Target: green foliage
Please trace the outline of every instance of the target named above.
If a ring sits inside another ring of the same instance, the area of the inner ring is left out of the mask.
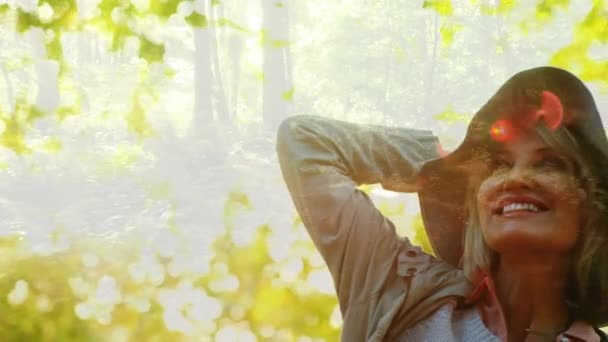
[[[421,215],[417,215],[412,223],[413,228],[414,232],[414,238],[411,242],[421,247],[424,252],[431,255],[435,255],[431,244],[425,229],[423,220]]]
[[[63,48],[61,42],[61,32],[59,31],[52,31],[54,32],[54,36],[50,41],[46,43],[46,49],[48,58],[58,61],[61,61],[63,57]]]
[[[426,0],[423,4],[423,8],[430,8],[434,10],[439,14],[444,16],[448,16],[453,14],[453,9],[452,5],[451,0]]]
[[[449,46],[453,41],[455,36],[463,27],[463,25],[457,24],[445,23],[447,24],[443,24],[440,28],[440,32],[442,40],[442,44],[445,46]]]
[[[470,121],[472,117],[471,115],[454,112],[452,108],[449,108],[444,111],[438,114],[433,117],[435,119],[446,123],[451,124],[458,122],[462,122],[468,124]]]
[[[0,118],[4,123],[5,127],[4,130],[0,136],[0,143],[2,146],[11,150],[17,154],[23,154],[28,153],[32,150],[26,145],[25,138],[25,131],[26,131],[24,123],[15,115],[11,115],[7,116],[3,116]]]
[[[295,92],[295,88],[293,87],[290,88],[290,89],[284,92],[281,96],[282,99],[286,101],[292,101]]]
[[[591,9],[586,16],[574,29],[574,38],[570,44],[563,47],[554,53],[549,62],[550,64],[568,69],[574,72],[586,81],[597,81],[606,84],[608,72],[608,62],[603,60],[595,60],[590,55],[590,49],[596,45],[605,48],[608,41],[608,14],[605,0],[593,0]],[[520,29],[525,32],[529,32],[531,25],[546,25],[554,19],[559,10],[563,10],[572,5],[570,0],[539,0],[536,5],[534,12],[531,16],[523,19],[520,23]],[[515,0],[498,1],[495,7],[472,0],[471,3],[479,6],[482,14],[492,16],[508,16],[522,2]],[[453,15],[451,0],[441,1],[425,1],[422,7],[432,9],[447,19]],[[447,26],[444,24],[440,29],[443,44],[447,46],[451,43],[460,28]],[[503,49],[499,45],[498,52]]]
[[[260,31],[260,45],[266,47],[279,48],[283,48],[288,46],[290,42],[283,40],[271,39],[273,38],[268,36],[268,31],[264,29]]]
[[[251,30],[229,19],[225,18],[218,18],[216,21],[216,26],[219,27],[226,27],[242,33],[251,33]]]
[[[46,6],[51,15],[49,18],[41,18],[39,13],[30,13],[18,8],[17,13],[16,28],[17,32],[23,33],[34,27],[42,29],[48,33],[50,32],[54,37],[46,42],[47,54],[48,58],[53,59],[60,62],[63,57],[63,50],[61,40],[61,33],[67,31],[77,29],[79,25],[77,18],[77,8],[75,0],[48,0],[39,2],[39,6]],[[4,10],[8,11],[8,7]]]
[[[154,14],[165,20],[169,18],[171,15],[175,14],[180,3],[186,0],[149,0],[149,12]]]
[[[604,0],[595,0],[592,8],[583,21],[576,26],[575,31],[574,38],[572,42],[555,53],[551,59],[551,64],[568,68],[578,73],[581,78],[588,81],[595,81],[606,82],[608,73],[608,61],[593,59],[590,55],[590,49],[597,43],[605,48],[608,41],[608,12],[606,12]]]
[[[553,17],[555,9],[560,7],[565,9],[569,4],[571,0],[543,0],[538,3],[536,7],[536,14],[535,12],[536,18],[540,21],[548,21]]]
[[[79,110],[78,106],[74,105],[72,106],[62,106],[58,108],[56,113],[57,117],[60,122],[66,119],[67,117],[74,116],[78,115],[80,111]]]
[[[306,241],[304,250],[294,244],[290,250],[295,251],[282,261],[272,259],[270,249],[274,229],[262,223],[256,229],[251,242],[235,244],[235,230],[227,229],[216,238],[208,268],[206,272],[175,273],[172,269],[179,256],[163,250],[165,244],[155,246],[151,244],[107,242],[76,237],[68,238],[69,243],[59,250],[42,254],[32,253],[28,245],[29,238],[12,235],[0,238],[0,265],[4,271],[0,277],[0,291],[5,295],[0,300],[0,311],[12,314],[0,317],[0,336],[6,341],[110,341],[121,335],[123,340],[168,341],[191,341],[194,337],[213,336],[225,327],[244,326],[259,339],[273,341],[296,340],[300,337],[319,338],[326,341],[339,340],[339,328],[331,323],[337,305],[335,295],[319,293],[308,288],[306,279],[319,268],[311,263],[313,249],[311,241]],[[254,207],[246,194],[235,190],[227,197],[225,205],[233,217]],[[189,242],[179,231],[164,233],[166,243],[177,243],[178,251],[184,251]],[[282,266],[299,261],[303,264],[294,280],[284,281]],[[187,258],[201,258],[195,250]],[[58,230],[57,241],[64,239]]]
[[[480,8],[481,12],[485,15],[506,15],[517,6],[521,2],[518,0],[502,0],[497,2],[498,4],[497,6],[493,6],[485,4],[480,4]]]
[[[205,28],[208,26],[207,17],[198,13],[193,11],[193,13],[186,17],[185,16],[185,21],[189,24],[195,27],[201,28]]]
[[[151,41],[145,37],[141,36],[139,39],[140,43],[139,50],[139,57],[145,60],[149,63],[155,63],[162,62],[164,57],[165,49],[164,45],[155,43]]]
[[[22,97],[18,97],[16,104],[15,109],[12,113],[4,113],[0,112],[0,120],[4,125],[4,129],[0,135],[0,145],[11,150],[17,154],[28,154],[31,152],[31,148],[26,144],[26,133],[30,130],[31,126],[37,119],[41,118],[44,114],[41,110],[34,105],[29,104],[27,100]]]
[[[133,106],[129,114],[125,117],[129,130],[137,135],[137,136],[142,138],[151,136],[154,132],[153,128],[151,127],[146,118],[145,109],[142,104],[140,98],[141,92],[137,91],[133,93],[132,103],[133,101]]]

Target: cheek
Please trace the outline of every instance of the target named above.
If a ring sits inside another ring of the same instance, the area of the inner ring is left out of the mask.
[[[578,210],[586,199],[586,192],[581,188],[576,180],[572,177],[556,175],[552,177],[548,176],[540,182],[544,188],[548,190],[553,196],[556,207],[567,207]]]
[[[492,193],[501,181],[496,177],[489,177],[481,182],[476,193],[476,199],[477,209],[481,219],[483,219],[484,214],[488,213],[491,209],[490,208],[490,198]]]
[[[572,234],[578,234],[579,229],[584,225],[585,217],[585,204],[587,196],[585,191],[578,186],[577,182],[571,179],[562,178],[556,185],[554,201],[559,223],[560,222],[565,235],[567,230]]]

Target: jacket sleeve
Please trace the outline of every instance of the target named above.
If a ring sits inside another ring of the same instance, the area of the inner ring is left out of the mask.
[[[381,183],[385,189],[400,191],[416,191],[414,184],[420,168],[426,160],[437,157],[437,139],[428,131],[356,124],[312,116],[296,116],[287,119],[280,125],[277,140],[277,151],[284,178],[300,217],[327,265],[334,281],[344,322],[342,333],[342,341],[375,341],[390,340],[450,300],[467,295],[471,288],[461,271],[424,253],[396,234],[394,225],[377,210],[368,196],[356,187],[361,184]]]
[[[424,161],[436,156],[437,139],[430,132],[403,128],[362,125],[312,116],[296,116],[286,119],[280,126],[277,139],[277,150],[283,175],[297,210],[312,239],[326,262],[333,277],[342,310],[364,300],[381,286],[388,270],[400,243],[393,224],[378,211],[366,194],[356,188],[359,184],[381,183],[388,190],[415,191],[413,184],[419,168]]]

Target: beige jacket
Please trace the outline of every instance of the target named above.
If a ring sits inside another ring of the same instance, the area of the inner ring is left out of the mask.
[[[461,271],[431,257],[396,234],[394,225],[377,210],[367,195],[357,189],[357,185],[380,183],[385,189],[398,191],[413,190],[412,185],[421,166],[425,161],[437,157],[437,139],[430,132],[403,128],[361,125],[311,116],[296,116],[285,120],[278,130],[277,150],[283,175],[296,207],[309,233],[328,266],[334,281],[344,322],[342,336],[342,341],[391,341],[450,301],[458,301],[471,292],[472,287]]]

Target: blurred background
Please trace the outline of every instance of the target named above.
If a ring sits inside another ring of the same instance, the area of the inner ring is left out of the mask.
[[[603,116],[608,112],[608,0],[305,0],[135,0],[0,0],[0,337],[1,341],[338,341],[341,321],[331,279],[299,220],[282,179],[274,149],[276,128],[283,118],[297,114],[313,114],[356,122],[433,129],[447,150],[456,148],[472,115],[509,76],[522,69],[543,65],[559,66],[574,72],[590,86]],[[373,185],[361,187],[397,226],[399,233],[428,249],[415,195],[393,193]]]

